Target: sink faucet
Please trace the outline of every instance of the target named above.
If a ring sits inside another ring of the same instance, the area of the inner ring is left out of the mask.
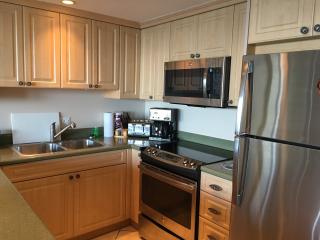
[[[71,128],[76,128],[76,123],[72,122],[57,133],[56,132],[56,122],[53,122],[50,126],[50,141],[53,142],[64,132],[68,129]]]

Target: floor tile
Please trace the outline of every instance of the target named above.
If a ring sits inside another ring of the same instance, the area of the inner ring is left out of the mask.
[[[139,234],[137,230],[131,226],[127,226],[127,227],[121,229],[107,234],[101,236],[94,239],[92,240],[141,240]]]

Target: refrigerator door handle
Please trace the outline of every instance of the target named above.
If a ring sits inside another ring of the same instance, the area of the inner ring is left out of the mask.
[[[243,66],[242,69],[242,78],[240,90],[240,94],[238,104],[237,119],[236,124],[236,128],[235,132],[236,136],[243,135],[247,133],[249,133],[250,128],[251,114],[252,92],[253,72],[254,64],[253,60],[248,59],[250,60],[244,60]]]
[[[234,152],[234,170],[235,170],[233,174],[233,186],[232,203],[235,205],[240,206],[244,194],[244,190],[246,174],[247,161],[249,146],[249,138],[247,137],[236,137],[235,139]]]

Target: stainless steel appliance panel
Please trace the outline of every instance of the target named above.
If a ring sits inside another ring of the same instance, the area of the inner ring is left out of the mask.
[[[237,129],[236,134],[247,134],[309,145],[320,146],[320,110],[320,51],[305,51],[303,52],[281,53],[264,55],[248,56],[244,58],[241,93],[240,98],[239,105]]]
[[[237,144],[238,148],[234,159],[237,170],[234,179],[234,192],[239,198],[233,198],[231,226],[231,233],[230,240],[320,240],[320,191],[319,184],[320,162],[320,150],[255,139],[253,138],[240,137]]]

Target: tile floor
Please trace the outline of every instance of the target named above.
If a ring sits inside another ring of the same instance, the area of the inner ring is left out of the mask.
[[[141,240],[138,233],[136,229],[131,226],[129,226],[122,229],[115,231],[112,232],[96,238],[92,240]]]

